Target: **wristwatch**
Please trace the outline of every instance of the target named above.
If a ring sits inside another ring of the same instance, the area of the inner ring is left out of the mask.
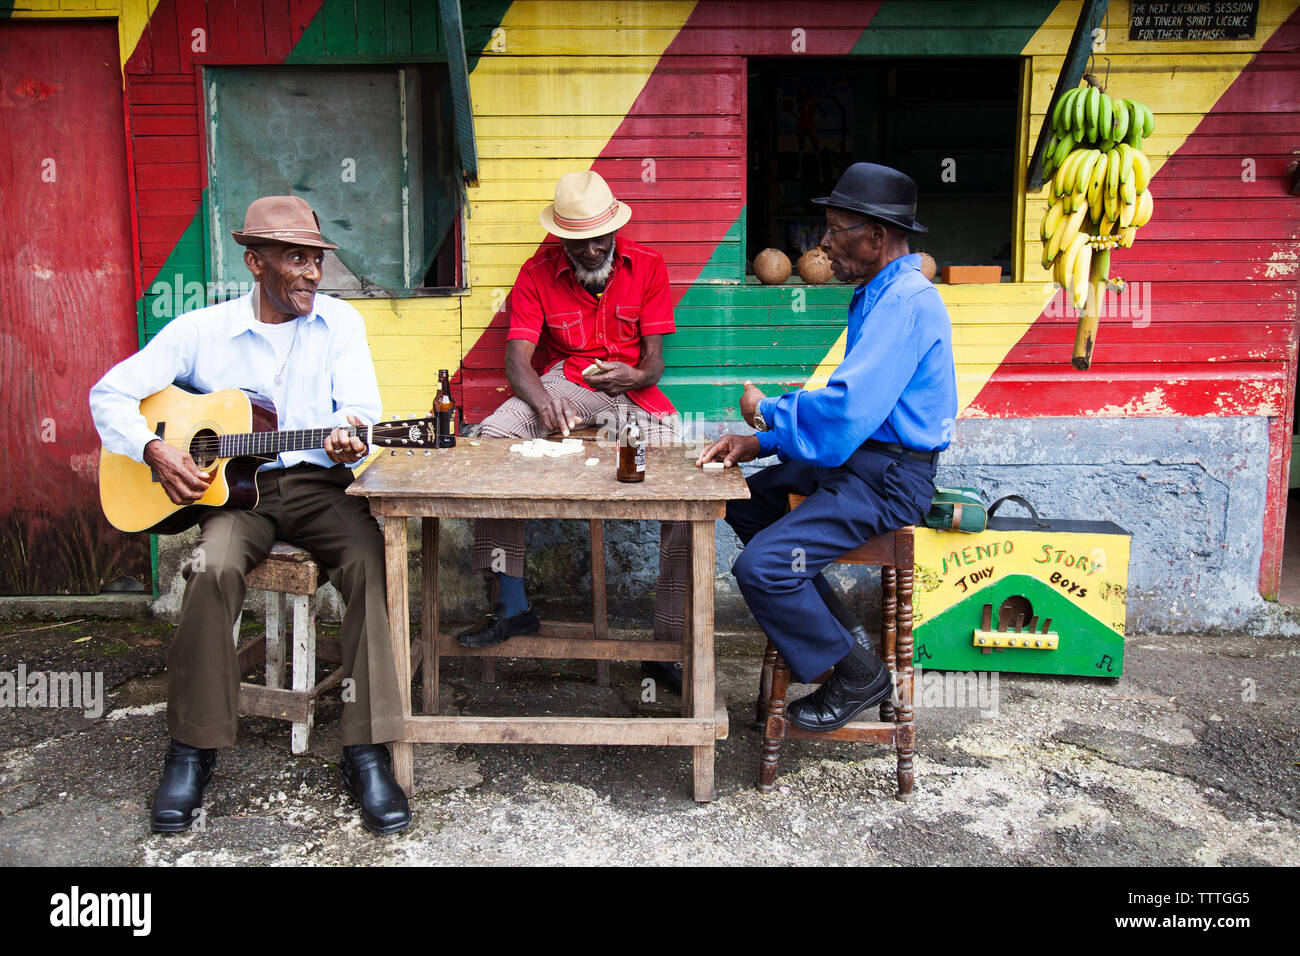
[[[763,416],[760,409],[756,407],[754,414],[754,426],[757,431],[770,431],[771,427],[767,422]]]

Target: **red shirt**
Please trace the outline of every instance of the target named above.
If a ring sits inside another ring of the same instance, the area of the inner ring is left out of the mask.
[[[566,379],[594,391],[580,374],[595,359],[620,361],[635,367],[641,361],[641,336],[675,332],[665,263],[662,255],[628,239],[617,238],[614,268],[603,293],[597,298],[577,282],[570,263],[560,244],[548,244],[525,263],[507,300],[509,327],[507,339],[523,339],[545,347],[548,364],[563,356]],[[658,419],[675,413],[673,405],[656,385],[627,392],[629,398]]]

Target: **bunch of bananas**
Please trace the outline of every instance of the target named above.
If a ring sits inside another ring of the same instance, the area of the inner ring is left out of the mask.
[[[1052,136],[1046,149],[1044,161],[1044,179],[1060,168],[1071,151],[1083,145],[1094,146],[1107,153],[1121,142],[1140,151],[1143,139],[1150,136],[1154,130],[1154,116],[1149,108],[1135,100],[1121,98],[1114,100],[1094,85],[1067,90],[1054,104],[1051,115]]]
[[[1122,143],[1107,152],[1088,148],[1073,151],[1057,171],[1050,184],[1052,203],[1043,217],[1040,233],[1044,246],[1042,266],[1052,270],[1056,282],[1071,291],[1075,308],[1084,308],[1090,275],[1089,267],[1093,250],[1106,253],[1105,264],[1109,265],[1109,251],[1117,245],[1126,248],[1132,245],[1137,229],[1149,221],[1155,205],[1147,186],[1151,175],[1150,161],[1141,151]],[[1108,276],[1108,269],[1099,269],[1101,279]]]
[[[1076,309],[1085,309],[1090,285],[1109,279],[1110,249],[1131,246],[1138,228],[1149,221],[1155,204],[1148,188],[1152,165],[1140,148],[1142,139],[1154,130],[1154,116],[1145,105],[1130,99],[1113,100],[1094,85],[1066,91],[1052,108],[1053,138],[1049,143],[1044,175],[1049,176],[1050,202],[1039,231],[1044,245],[1042,267],[1053,270],[1054,281],[1069,291]]]

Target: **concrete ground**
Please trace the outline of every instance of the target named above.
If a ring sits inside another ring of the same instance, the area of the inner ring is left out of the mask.
[[[762,740],[750,726],[761,645],[753,635],[720,635],[718,664],[731,717],[731,738],[717,745],[717,801],[698,805],[691,800],[689,749],[418,745],[413,827],[384,839],[365,832],[338,776],[338,703],[323,701],[309,755],[288,754],[288,724],[257,718],[242,719],[238,745],[222,753],[206,798],[206,827],[183,835],[153,835],[146,820],[167,740],[162,717],[168,625],[147,621],[88,620],[64,625],[10,621],[0,627],[0,671],[102,671],[110,699],[98,720],[69,709],[4,707],[0,712],[0,858],[4,864],[774,864],[797,863],[913,865],[977,864],[1300,865],[1300,642],[1236,636],[1134,637],[1128,644],[1125,677],[1115,680],[1002,675],[987,712],[943,701],[932,683],[930,707],[918,707],[917,790],[910,802],[894,800],[893,752],[874,746],[791,741],[782,748],[777,791],[763,796],[754,788]],[[503,662],[495,684],[483,684],[473,660],[444,663],[444,708],[459,713],[672,714],[678,701],[670,692],[642,704],[639,668],[614,664],[611,688],[597,688],[591,662]]]

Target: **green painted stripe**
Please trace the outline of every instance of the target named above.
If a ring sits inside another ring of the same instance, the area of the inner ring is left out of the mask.
[[[386,5],[371,3],[358,3],[355,8],[356,52],[360,55],[383,55],[389,51],[389,36],[386,25],[387,15]]]
[[[412,11],[412,50],[418,54],[445,55],[446,51],[441,22],[438,0],[413,0]]]
[[[354,0],[325,0],[285,62],[317,62],[335,57],[443,57],[446,51],[438,0],[387,0],[359,3]],[[468,70],[472,71],[510,6],[509,0],[461,0]]]
[[[286,58],[285,62],[290,63],[302,60],[316,60],[325,55],[324,32],[324,23],[322,15],[322,11],[318,11],[309,23],[293,49]]]
[[[413,44],[411,6],[410,0],[384,0],[384,27],[386,35],[386,49],[396,55],[411,54]]]
[[[208,199],[206,189],[201,196],[200,207],[145,292],[141,302],[141,347],[171,319],[182,312],[209,304],[207,296],[207,273],[205,247],[204,212]]]
[[[472,73],[483,51],[491,40],[493,31],[500,26],[511,4],[511,0],[462,0],[462,20],[468,72]]]
[[[678,331],[664,339],[666,373],[660,385],[679,410],[715,420],[739,420],[737,402],[745,380],[751,380],[770,395],[802,387],[845,327],[847,305],[853,289],[849,286],[768,286],[736,282],[741,272],[736,263],[746,218],[743,212],[718,245],[697,281],[686,292],[674,310]]]
[[[1008,56],[1021,54],[1026,44],[1056,7],[1056,0],[984,0],[978,3],[961,0],[887,0],[880,8],[852,50],[852,55],[891,56],[941,55],[946,56]]]
[[[350,1],[326,0],[318,17],[324,23],[324,50],[326,55],[352,55],[357,53],[356,5]]]

